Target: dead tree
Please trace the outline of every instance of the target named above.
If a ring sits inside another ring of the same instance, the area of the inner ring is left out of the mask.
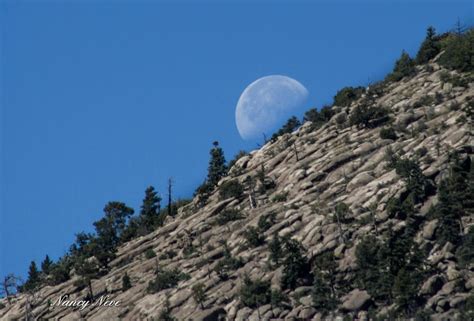
[[[172,178],[169,178],[168,181],[168,216],[172,216],[172,185],[173,183]]]
[[[295,152],[296,161],[299,161],[299,157],[298,152],[295,141],[293,144],[294,154]]]
[[[370,213],[372,222],[375,232],[376,236],[378,236],[378,231],[376,221],[376,213],[377,205],[374,203],[373,203],[369,205],[369,209],[368,207]]]
[[[20,277],[16,276],[13,274],[9,274],[5,276],[0,284],[0,295],[4,295],[7,299],[8,303],[11,303],[11,297],[18,292],[19,288],[21,285],[22,281]]]
[[[254,179],[250,176],[247,176],[245,181],[247,184],[249,192],[249,200],[250,206],[252,209],[257,207],[257,205],[255,199],[255,183]]]

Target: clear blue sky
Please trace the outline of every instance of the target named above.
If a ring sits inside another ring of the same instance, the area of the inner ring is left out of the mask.
[[[395,3],[340,1],[312,4],[304,2],[240,2],[185,4],[170,4],[148,1],[47,1],[1,1],[1,161],[0,276],[12,272],[25,276],[30,260],[41,261],[46,253],[55,259],[67,250],[77,231],[92,231],[92,222],[101,217],[104,203],[118,199],[138,209],[146,187],[151,184],[164,194],[167,177],[174,177],[176,196],[188,197],[205,177],[211,141],[219,140],[229,160],[239,149],[252,149],[256,145],[241,141],[234,122],[235,105],[243,89],[257,78],[272,74],[283,74],[297,79],[310,91],[310,107],[329,103],[337,89],[347,85],[363,85],[383,77],[391,68],[403,48],[413,55],[425,35],[426,26],[432,24],[440,31],[451,29],[458,17],[467,23],[472,22],[472,6],[469,1],[422,2],[406,1]]]

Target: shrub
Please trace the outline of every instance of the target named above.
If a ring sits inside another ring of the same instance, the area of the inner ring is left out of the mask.
[[[416,149],[415,155],[416,153],[416,156],[420,158],[424,156],[428,153],[428,149],[426,147],[422,146],[422,147],[417,150]]]
[[[325,106],[319,111],[315,108],[311,109],[306,112],[304,116],[304,120],[312,122],[312,128],[315,129],[319,128],[330,120],[334,114],[334,112],[331,107],[327,106]]]
[[[244,218],[240,211],[236,209],[225,209],[218,214],[216,218],[216,224],[220,225],[221,226],[233,221],[238,220]]]
[[[446,39],[444,53],[439,57],[438,63],[446,68],[451,69],[455,69],[464,72],[469,71],[473,71],[474,62],[473,62],[472,58],[474,55],[474,46],[471,44],[474,43],[474,29],[471,29],[463,34],[452,34]]]
[[[240,268],[243,264],[241,260],[237,258],[232,257],[232,256],[229,249],[228,248],[226,243],[224,241],[224,258],[219,261],[214,268],[214,270],[217,274],[220,279],[225,281],[228,277],[228,273],[233,270]]]
[[[243,192],[243,187],[238,180],[231,180],[224,182],[219,188],[219,195],[221,199],[227,199],[232,197],[239,198],[242,196]]]
[[[189,257],[194,253],[195,253],[196,249],[194,245],[190,242],[183,247],[183,254],[184,258],[188,258]]]
[[[168,250],[164,252],[165,253],[160,254],[159,259],[162,260],[171,259],[177,255],[177,253],[173,250]]]
[[[284,303],[288,302],[289,301],[288,296],[283,293],[282,291],[276,289],[271,291],[271,305],[274,307],[280,307],[284,305]]]
[[[405,51],[403,51],[400,57],[395,63],[394,69],[391,74],[387,75],[387,80],[392,81],[398,81],[405,77],[414,75],[416,71],[414,62],[410,57]]]
[[[360,98],[365,91],[365,87],[345,87],[340,90],[337,93],[334,97],[334,105],[343,107],[350,106],[352,102]]]
[[[243,235],[246,240],[248,246],[251,247],[257,247],[262,245],[265,243],[265,239],[263,235],[259,229],[252,226],[249,226],[243,233]]]
[[[151,249],[147,249],[145,252],[145,255],[146,259],[150,259],[156,257],[156,254],[154,250],[150,248]]]
[[[335,119],[336,123],[339,127],[342,127],[347,121],[347,114],[345,113],[341,113],[337,115]]]
[[[207,201],[211,194],[214,188],[214,186],[206,181],[205,181],[197,188],[193,196],[197,196],[198,200],[197,199],[199,206],[204,206],[207,202]]]
[[[293,116],[289,119],[288,119],[284,126],[275,133],[272,136],[271,141],[274,142],[278,139],[278,137],[288,133],[291,133],[297,129],[301,124],[299,120],[294,116]]]
[[[287,200],[288,192],[284,192],[277,194],[273,196],[272,201],[273,202],[283,202]]]
[[[453,85],[453,87],[462,87],[467,88],[469,85],[470,79],[469,77],[465,78],[462,77],[458,75],[452,75],[448,72],[444,71],[440,73],[440,80],[444,83],[449,83]]]
[[[267,230],[275,223],[276,215],[276,214],[272,212],[268,215],[261,216],[259,219],[258,224],[258,229],[263,232]]]
[[[374,128],[388,121],[389,119],[389,113],[387,109],[382,107],[368,106],[366,103],[359,105],[354,109],[350,115],[349,121],[351,126],[355,125],[359,128]]]
[[[160,321],[175,321],[178,320],[171,315],[171,310],[170,303],[168,298],[166,298],[165,305],[165,307],[161,310],[157,320]]]
[[[348,205],[342,202],[339,202],[335,207],[335,223],[338,223],[338,221],[341,223],[345,223],[349,222],[350,219],[349,216],[351,213],[351,212]]]
[[[397,138],[396,132],[395,131],[393,127],[385,127],[387,128],[382,128],[380,131],[380,138],[383,139],[387,139],[396,140]]]
[[[127,273],[125,273],[122,278],[122,291],[125,291],[131,288],[132,287],[131,282],[131,280]]]
[[[177,269],[169,270],[159,268],[157,269],[155,279],[149,282],[147,290],[150,293],[155,293],[161,291],[165,289],[176,287],[179,282],[185,280],[189,280],[189,275],[182,273]]]
[[[368,87],[367,91],[367,95],[369,98],[373,98],[375,96],[381,96],[384,92],[385,88],[387,84],[385,80],[384,80],[373,83],[371,83]]]
[[[260,306],[270,303],[272,297],[271,292],[270,281],[254,280],[250,279],[249,275],[245,275],[243,281],[240,291],[240,299],[243,305],[250,308],[257,308]]]
[[[462,306],[460,310],[461,313],[460,318],[462,320],[473,320],[474,318],[474,294],[470,294],[470,295]]]
[[[201,309],[204,309],[204,303],[207,298],[204,288],[204,284],[202,283],[196,283],[192,288],[193,297],[196,303],[200,305]]]
[[[432,96],[427,95],[422,97],[415,102],[413,106],[414,108],[418,108],[422,106],[431,106],[435,100],[433,96]]]
[[[246,151],[242,150],[240,150],[229,163],[228,166],[229,169],[232,168],[239,159],[249,154]]]

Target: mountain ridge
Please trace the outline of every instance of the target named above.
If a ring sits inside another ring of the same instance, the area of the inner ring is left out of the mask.
[[[90,281],[96,297],[105,294],[122,303],[119,307],[87,307],[81,310],[51,305],[62,295],[68,294],[71,299],[87,298],[88,288],[76,285],[80,277],[72,270],[70,280],[54,286],[43,286],[36,291],[1,299],[0,320],[38,319],[71,320],[150,320],[172,318],[180,320],[364,320],[379,318],[421,318],[429,315],[432,320],[463,320],[474,291],[474,264],[462,265],[457,251],[464,243],[439,242],[443,218],[432,213],[440,200],[444,181],[453,175],[453,166],[463,167],[464,173],[472,173],[472,118],[469,114],[474,102],[472,73],[449,70],[439,65],[438,56],[428,63],[417,67],[415,72],[398,80],[366,88],[345,106],[333,106],[331,119],[319,127],[313,122],[306,122],[294,132],[281,134],[248,155],[240,157],[203,202],[196,196],[191,203],[179,208],[175,217],[167,217],[161,228],[119,246],[106,274]],[[402,256],[407,260],[390,281],[393,285],[387,292],[375,293],[370,282],[384,275],[361,273],[362,246],[368,239],[373,246],[365,250],[381,249],[372,256],[382,255],[384,242],[401,240],[407,242]],[[407,275],[405,284],[399,271],[415,264],[418,249],[423,253],[419,276]],[[463,237],[469,234],[474,222],[472,210],[464,207],[468,214],[460,217]],[[273,261],[278,237],[281,243],[281,263]],[[416,305],[409,296],[404,304],[399,297],[406,292],[416,293]],[[376,116],[361,122],[357,117],[358,113],[364,117],[375,110]],[[414,290],[406,289],[413,277],[420,282]],[[288,266],[301,268],[290,275],[284,271]],[[124,274],[129,277],[130,288],[124,289]],[[235,192],[234,186],[241,186],[242,190]],[[412,205],[403,202],[413,198]],[[401,295],[392,299],[393,292]]]

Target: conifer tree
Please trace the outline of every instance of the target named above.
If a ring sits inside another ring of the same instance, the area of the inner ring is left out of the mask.
[[[161,205],[160,206],[161,198],[155,190],[153,186],[149,186],[145,191],[145,197],[142,204],[140,214],[141,219],[141,223],[147,231],[145,232],[152,232],[157,225],[159,221],[159,216]]]
[[[306,257],[303,255],[304,249],[298,241],[290,239],[286,239],[284,243],[286,256],[283,262],[283,274],[281,280],[281,285],[283,289],[294,289],[298,284],[300,280],[308,277],[310,271],[308,262]]]
[[[414,74],[416,70],[414,62],[408,54],[404,51],[402,51],[400,58],[396,61],[393,72],[387,76],[388,80],[393,81],[398,81],[407,76],[410,76]]]
[[[103,267],[107,267],[108,263],[114,258],[116,249],[122,240],[122,234],[126,228],[128,219],[135,211],[121,202],[109,202],[104,209],[105,214],[103,218],[95,222],[94,225],[97,236],[94,237],[89,241],[88,248],[90,248],[90,254],[96,257]]]
[[[23,287],[24,290],[29,291],[34,291],[39,285],[41,280],[40,279],[40,274],[34,261],[33,260],[30,264],[28,274],[28,278],[26,282]]]
[[[435,57],[440,51],[440,47],[436,37],[435,27],[430,26],[427,30],[425,39],[421,45],[416,57],[416,62],[419,64],[424,64]]]
[[[437,230],[436,235],[438,241],[442,244],[446,242],[450,242],[456,246],[461,240],[462,222],[461,218],[464,216],[472,215],[474,211],[474,185],[472,181],[473,172],[471,158],[466,158],[463,162],[454,154],[454,160],[451,167],[449,176],[440,183],[438,197],[439,201],[436,205],[435,210],[435,215],[440,221],[440,226]]]
[[[53,263],[51,259],[50,259],[48,255],[46,255],[45,258],[41,264],[41,268],[43,273],[47,275],[49,275],[51,271],[51,268]]]
[[[316,261],[314,275],[312,294],[313,303],[316,309],[324,312],[328,312],[334,310],[338,304],[336,289],[336,274],[337,264],[333,252],[328,252],[321,255]]]
[[[226,159],[225,161],[224,153],[221,147],[219,147],[219,143],[216,141],[212,143],[214,147],[211,149],[210,154],[211,157],[209,162],[207,182],[212,186],[216,186],[222,177],[226,176],[227,172]]]
[[[82,286],[86,286],[89,292],[88,296],[91,301],[94,297],[94,294],[92,286],[92,279],[99,277],[99,267],[96,261],[91,258],[87,258],[82,256],[77,259],[75,264],[75,268],[76,272],[81,278],[77,281],[76,280],[76,285]]]
[[[283,252],[282,243],[278,233],[275,233],[272,240],[270,241],[269,246],[270,254],[270,258],[276,266],[280,266],[281,260],[283,256]]]

